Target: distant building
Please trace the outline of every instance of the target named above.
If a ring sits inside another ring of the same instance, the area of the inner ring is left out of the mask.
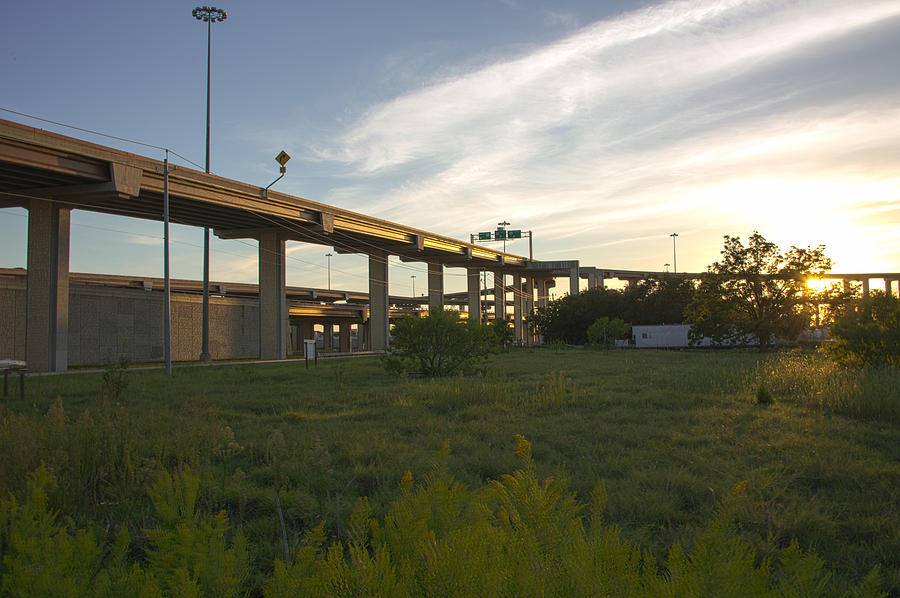
[[[691,329],[691,324],[678,324],[674,325],[632,325],[632,337],[635,348],[659,348],[668,349],[694,347],[709,347],[713,345],[712,340],[705,336],[697,343],[691,346],[689,333]],[[729,346],[738,344],[745,345],[757,345],[756,339],[748,335],[739,342],[733,343],[726,340],[722,342],[720,346]]]
[[[678,324],[674,325],[632,325],[632,335],[635,348],[683,348],[689,346],[689,333],[691,328],[690,324]],[[710,346],[710,339],[705,337],[699,346]]]

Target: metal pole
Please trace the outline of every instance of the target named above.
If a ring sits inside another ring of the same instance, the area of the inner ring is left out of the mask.
[[[164,191],[163,195],[164,229],[164,348],[165,370],[167,375],[171,375],[172,370],[171,353],[171,315],[170,292],[169,251],[169,207],[168,184],[168,151],[167,149],[164,164]]]
[[[212,19],[207,20],[208,26],[208,52],[207,75],[207,95],[206,118],[206,153],[205,172],[210,173],[210,90],[211,68],[211,27]]]
[[[529,260],[533,259],[532,244],[532,239],[533,235],[532,231],[528,230],[529,246]]]
[[[673,273],[677,273],[677,267],[676,244],[676,239],[679,233],[673,233],[670,235],[673,239]]]
[[[330,260],[333,254],[329,252],[329,253],[326,254],[327,261],[328,281],[328,288],[330,291],[331,287],[331,277]]]
[[[209,351],[209,256],[210,233],[209,228],[205,226],[204,234],[203,279],[202,312],[202,346],[199,361],[209,361],[211,357]],[[206,121],[206,149],[205,172],[210,173],[210,90],[211,68],[211,27],[212,19],[207,20],[208,28],[207,98]]]

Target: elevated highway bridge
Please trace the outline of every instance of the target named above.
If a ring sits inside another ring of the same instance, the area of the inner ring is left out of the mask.
[[[361,318],[366,345],[373,350],[383,350],[388,344],[391,315],[413,310],[427,302],[429,308],[453,302],[469,314],[486,314],[493,303],[493,318],[512,316],[516,340],[529,341],[524,318],[536,305],[546,304],[557,277],[569,278],[569,293],[579,293],[581,278],[586,278],[591,289],[611,278],[633,281],[664,273],[584,267],[577,261],[541,261],[513,254],[188,168],[76,139],[0,119],[0,207],[24,207],[28,212],[27,259],[23,355],[8,356],[26,360],[33,371],[64,371],[68,368],[69,294],[69,243],[71,211],[78,209],[162,221],[164,186],[168,187],[170,221],[210,229],[222,239],[254,239],[258,241],[258,286],[211,282],[206,293],[225,292],[232,296],[256,294],[258,305],[258,356],[263,359],[284,359],[291,342],[291,319],[309,317]],[[286,286],[285,242],[296,241],[331,247],[338,252],[368,255],[368,294]],[[426,298],[389,297],[388,256],[398,256],[400,260],[426,262],[428,273]],[[444,269],[448,267],[466,268],[467,291],[457,295],[444,293]],[[885,278],[888,291],[900,275],[830,275],[848,281],[861,280],[867,290],[869,278]],[[204,284],[193,281],[176,281],[183,293],[204,292]],[[493,272],[493,289],[481,289],[480,276],[483,271]],[[107,277],[102,284],[115,285],[114,279]],[[696,278],[701,274],[676,274]]]
[[[28,210],[26,350],[24,357],[34,371],[66,371],[67,355],[70,213],[77,209],[162,221],[164,185],[168,186],[170,221],[210,229],[222,239],[250,238],[259,241],[259,357],[267,360],[286,357],[289,315],[285,279],[285,242],[290,240],[333,247],[336,252],[367,254],[369,269],[367,335],[370,349],[384,349],[389,337],[388,256],[428,263],[428,305],[444,303],[443,268],[456,267],[467,269],[467,312],[481,313],[480,272],[493,271],[497,295],[523,288],[523,279],[533,288],[538,278],[551,276],[538,261],[343,209],[169,163],[167,178],[165,162],[0,119],[0,207],[21,207]],[[522,315],[530,310],[522,291],[512,293],[518,335],[523,336]],[[506,301],[502,302],[499,316],[506,316]],[[506,284],[507,276],[514,279],[511,287]]]

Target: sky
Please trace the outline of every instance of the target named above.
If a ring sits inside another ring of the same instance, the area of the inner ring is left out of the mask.
[[[896,0],[554,0],[311,2],[226,0],[227,21],[212,25],[211,172],[264,187],[279,175],[274,156],[283,149],[293,157],[276,190],[460,239],[508,221],[511,229],[531,230],[535,259],[580,261],[582,265],[618,269],[700,271],[719,258],[724,234],[746,238],[756,230],[783,248],[825,245],[835,272],[900,272],[900,3]],[[207,27],[190,16],[194,3],[164,0],[151,2],[9,2],[0,21],[0,117],[158,159],[163,152],[16,115],[9,110],[170,149],[202,166],[205,154]],[[70,270],[80,272],[162,276],[162,224],[75,210],[72,217]],[[213,240],[212,280],[256,282],[257,242]],[[326,287],[329,247],[288,243],[287,284]],[[0,267],[25,267],[26,210],[0,208]],[[199,279],[202,272],[202,230],[178,225],[173,230],[172,276]],[[331,259],[331,287],[367,291],[366,257],[335,254]],[[390,293],[425,292],[426,265],[392,259]],[[465,289],[465,271],[447,268],[444,287],[450,291]],[[528,255],[528,241],[509,242],[507,251]]]

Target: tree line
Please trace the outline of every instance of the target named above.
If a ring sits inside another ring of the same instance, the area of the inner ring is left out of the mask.
[[[559,341],[577,345],[589,343],[591,326],[599,322],[603,331],[610,330],[605,323],[617,320],[634,325],[690,323],[692,343],[708,337],[715,344],[756,344],[764,350],[779,340],[794,340],[812,325],[830,326],[848,362],[847,339],[864,346],[865,361],[885,361],[884,355],[900,356],[900,300],[876,291],[867,298],[859,298],[857,285],[846,288],[839,281],[819,290],[808,287],[808,280],[824,276],[830,271],[832,263],[823,246],[800,248],[793,246],[785,252],[755,231],[744,243],[739,237],[726,235],[720,259],[709,266],[698,283],[672,274],[639,281],[621,289],[593,289],[564,297],[536,310],[529,318],[529,325],[547,341]],[[630,334],[625,328],[617,327],[623,336]]]

